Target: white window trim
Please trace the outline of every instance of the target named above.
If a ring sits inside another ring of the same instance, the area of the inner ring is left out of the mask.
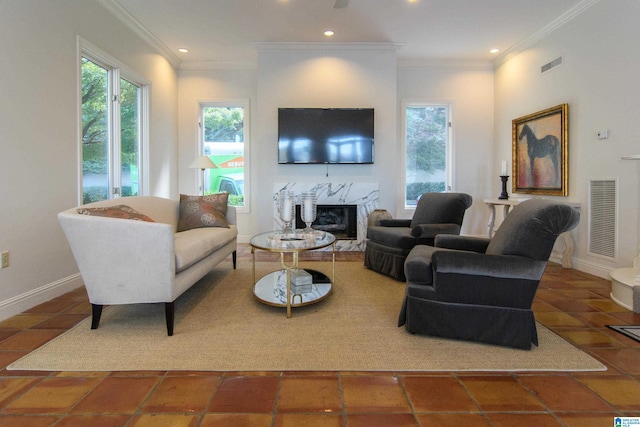
[[[405,205],[406,183],[406,169],[407,165],[406,156],[407,143],[406,138],[406,111],[407,107],[418,106],[447,106],[450,126],[448,132],[447,155],[447,183],[450,188],[446,188],[446,191],[455,191],[456,186],[454,177],[455,158],[454,117],[454,101],[450,99],[401,99],[399,139],[402,147],[401,156],[401,165],[402,175],[398,190],[397,211],[404,217],[412,217],[415,211],[415,207],[409,207]]]
[[[150,82],[113,57],[82,37],[77,36],[77,104],[77,141],[78,187],[77,191],[79,204],[82,204],[83,194],[82,140],[82,57],[88,57],[113,71],[111,82],[115,79],[123,78],[140,87],[140,115],[139,132],[141,145],[140,149],[139,194],[146,195],[150,194],[149,183],[149,104]],[[115,132],[116,144],[120,143],[119,132]],[[112,127],[119,129],[119,123],[112,123]],[[112,153],[108,154],[111,162]],[[110,187],[113,187],[113,182],[110,182]],[[114,128],[109,130],[114,133]],[[115,177],[110,177],[111,181]]]
[[[195,156],[196,158],[204,153],[204,142],[203,137],[204,133],[202,127],[204,122],[202,113],[204,107],[240,107],[244,109],[244,129],[243,127],[244,143],[244,206],[235,208],[238,213],[251,213],[250,205],[251,193],[250,153],[251,139],[250,129],[251,125],[250,102],[249,98],[241,98],[239,99],[224,99],[204,100],[198,101],[198,138]],[[199,189],[201,185],[201,174],[198,173],[195,181]]]

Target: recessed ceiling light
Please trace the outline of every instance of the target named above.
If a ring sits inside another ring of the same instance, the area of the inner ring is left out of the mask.
[[[189,49],[185,48],[178,48],[178,51],[182,53],[188,53],[189,51]]]
[[[500,52],[500,49],[496,48],[492,48],[489,52],[493,54]]]
[[[333,30],[327,30],[323,33],[324,35],[329,37],[334,35],[335,34]]]

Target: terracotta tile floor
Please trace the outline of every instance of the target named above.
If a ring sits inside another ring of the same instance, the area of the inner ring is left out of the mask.
[[[610,281],[550,263],[538,291],[534,307],[537,320],[609,367],[606,372],[525,372],[521,373],[463,372],[380,373],[376,372],[91,372],[40,372],[6,371],[7,365],[65,331],[89,315],[90,307],[83,289],[76,290],[0,323],[0,426],[226,426],[324,426],[395,426],[612,426],[614,416],[640,417],[640,344],[605,327],[609,324],[640,324],[640,316],[618,306],[609,299]],[[362,261],[362,253],[337,253],[337,261]],[[238,251],[238,262],[250,262],[250,248],[242,244]],[[321,260],[329,254],[316,251],[302,259]],[[273,259],[273,255],[257,251],[257,260]]]

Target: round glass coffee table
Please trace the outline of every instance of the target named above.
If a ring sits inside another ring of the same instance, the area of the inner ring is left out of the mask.
[[[254,285],[254,294],[258,300],[266,304],[279,307],[286,307],[287,317],[291,317],[291,308],[317,303],[328,297],[332,291],[332,283],[335,279],[335,243],[336,239],[333,234],[316,230],[309,232],[302,230],[296,230],[290,233],[284,233],[280,231],[271,231],[255,235],[250,240],[253,268],[252,276]],[[299,268],[299,254],[303,252],[325,248],[330,246],[332,250],[332,277],[330,278],[323,273],[315,270]],[[266,274],[256,281],[255,264],[255,249],[280,253],[281,269]],[[285,260],[285,254],[292,254],[292,259],[289,266]]]

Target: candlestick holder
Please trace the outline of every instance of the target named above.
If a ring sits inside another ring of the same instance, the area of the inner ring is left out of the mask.
[[[289,233],[293,233],[292,223],[293,223],[295,216],[295,212],[294,193],[291,191],[286,191],[282,190],[284,191],[280,191],[278,198],[279,215],[284,224],[282,232],[285,234]]]
[[[508,193],[507,192],[506,187],[509,176],[505,175],[501,175],[500,177],[502,184],[502,189],[499,199],[508,199],[509,197]]]
[[[317,209],[316,196],[315,192],[303,192],[301,196],[301,217],[303,221],[306,225],[305,232],[309,232],[313,231],[311,224],[316,220]]]

